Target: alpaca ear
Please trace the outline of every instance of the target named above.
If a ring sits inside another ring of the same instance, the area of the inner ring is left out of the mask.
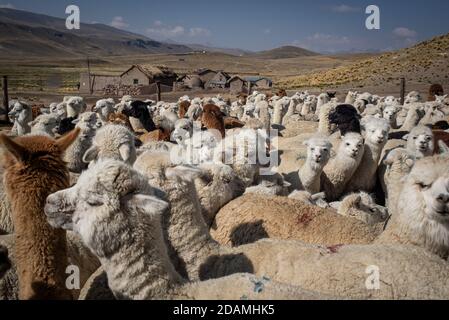
[[[153,196],[146,195],[140,194],[132,194],[126,203],[127,208],[142,213],[152,215],[162,215],[166,212],[169,207],[169,203],[161,200]]]
[[[438,141],[438,145],[440,149],[440,153],[445,154],[449,154],[449,148],[448,146],[444,141],[440,140]]]
[[[62,152],[63,152],[69,148],[72,143],[76,140],[80,133],[80,128],[77,128],[75,129],[63,136],[57,140],[56,141],[57,146],[59,147]]]
[[[409,135],[410,134],[407,134],[403,136],[402,138],[403,139],[401,140],[408,141]]]
[[[119,147],[119,152],[123,161],[126,162],[131,158],[132,151],[130,146],[128,144],[124,144]]]
[[[3,145],[5,149],[11,153],[16,160],[17,161],[22,161],[28,157],[29,153],[27,149],[21,145],[17,143],[10,138],[3,134],[1,134],[0,137],[0,145]]]
[[[84,163],[89,163],[97,159],[98,154],[98,150],[97,147],[93,146],[87,150],[84,155],[82,160],[83,160]]]
[[[80,120],[78,119],[76,119],[72,121],[73,122],[71,123],[77,125],[75,124],[79,123]]]
[[[362,200],[360,195],[358,195],[353,201],[353,205],[357,207],[359,207],[361,203]]]

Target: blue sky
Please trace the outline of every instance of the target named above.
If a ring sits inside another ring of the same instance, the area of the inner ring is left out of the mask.
[[[103,23],[141,34],[157,40],[169,39],[181,43],[197,43],[222,47],[247,49],[255,51],[269,49],[283,45],[295,45],[321,52],[334,52],[352,50],[389,50],[407,46],[434,36],[449,33],[449,0],[420,0],[416,1],[390,0],[359,1],[351,0],[336,1],[324,0],[269,0],[136,0],[82,0],[78,1],[54,0],[0,0],[0,7],[4,6],[61,17],[65,17],[65,7],[71,3],[80,6],[82,21]],[[381,13],[381,29],[368,31],[365,27],[366,14],[364,9],[371,4],[379,6]]]

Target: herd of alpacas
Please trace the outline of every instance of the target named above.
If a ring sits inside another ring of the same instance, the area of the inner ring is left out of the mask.
[[[349,92],[343,102],[332,91],[315,95],[302,91],[289,96],[282,89],[275,95],[254,92],[249,96],[241,94],[233,103],[219,96],[202,98],[181,97],[177,103],[141,101],[125,95],[118,104],[112,99],[102,99],[89,108],[82,97],[65,97],[63,101],[46,106],[32,106],[20,100],[11,101],[9,117],[15,126],[0,135],[3,183],[0,194],[0,300],[27,299],[224,299],[228,300],[337,299],[449,299],[449,97],[437,94],[425,99],[417,92],[409,92],[403,104],[393,96],[382,97],[368,93]],[[76,285],[68,285],[69,270],[78,270]],[[369,280],[373,270],[377,272],[378,284]]]

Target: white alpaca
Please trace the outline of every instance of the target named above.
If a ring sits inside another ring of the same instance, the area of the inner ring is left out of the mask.
[[[382,244],[393,239],[402,243],[412,244],[424,247],[432,253],[437,254],[446,259],[449,254],[449,160],[448,155],[439,155],[437,156],[429,157],[418,160],[410,173],[405,179],[403,188],[398,200],[397,207],[397,211],[393,214],[391,222],[379,239]]]
[[[115,103],[113,99],[111,98],[109,99],[104,99],[97,101],[95,107],[93,108],[93,112],[96,112],[99,116],[100,120],[104,123],[108,123],[108,118],[110,114],[114,113],[114,107]]]
[[[76,118],[82,113],[86,110],[86,105],[83,98],[81,97],[65,97],[64,100],[67,110],[67,117],[71,117]]]
[[[423,116],[424,110],[424,105],[420,103],[412,103],[408,105],[408,110],[407,115],[400,129],[397,130],[401,131],[410,131],[418,124],[420,120]]]
[[[318,96],[317,100],[315,113],[318,117],[319,116],[320,112],[322,106],[330,102],[330,99],[328,94],[326,93],[322,93]]]
[[[418,126],[409,131],[411,132],[402,138],[407,141],[407,151],[417,159],[433,155],[434,147],[433,134],[431,129],[425,126]]]
[[[321,188],[321,175],[330,158],[332,145],[327,138],[314,137],[304,142],[304,145],[307,146],[307,158],[305,163],[298,173],[299,185],[293,184],[293,188],[300,190],[304,190],[312,194],[316,194],[320,192]]]
[[[274,111],[272,122],[273,125],[281,125],[282,123],[283,118],[285,115],[287,111],[288,104],[290,103],[289,98],[283,97],[283,98],[275,102]]]
[[[361,125],[364,130],[365,143],[363,156],[360,165],[350,180],[346,189],[347,192],[353,192],[362,191],[371,192],[375,186],[376,180],[376,175],[379,161],[384,147],[388,139],[388,135],[390,128],[388,120],[369,117],[361,120]]]
[[[364,153],[364,143],[363,138],[360,134],[354,133],[348,133],[343,137],[339,148],[336,157],[330,160],[326,167],[325,165],[322,177],[321,188],[325,193],[327,201],[337,201],[343,193],[348,183],[356,171],[360,164]]]
[[[54,137],[54,131],[58,125],[58,118],[54,115],[40,115],[28,125],[32,126],[31,127],[31,134],[36,135],[42,135],[40,134],[51,136],[49,137]]]
[[[355,102],[357,98],[358,94],[357,90],[356,92],[349,91],[347,95],[345,100],[345,104],[348,104],[353,105]]]
[[[387,120],[389,122],[391,129],[396,129],[398,128],[397,119],[397,115],[399,111],[399,109],[397,106],[393,105],[386,105],[383,111],[383,118]]]
[[[14,100],[10,102],[10,111],[8,115],[9,119],[14,123],[13,129],[11,131],[12,135],[22,136],[31,132],[31,128],[29,124],[32,120],[32,111],[30,106],[23,102]]]
[[[120,160],[130,164],[134,163],[136,159],[135,139],[133,134],[127,127],[120,125],[107,125],[98,130],[92,142],[92,147],[87,150],[83,157],[83,161],[86,163],[94,162],[103,159],[111,159]]]
[[[384,207],[377,205],[372,197],[368,194],[364,192],[347,195],[341,202],[335,202],[330,204],[330,206],[336,209],[338,213],[344,216],[350,217],[364,222],[369,225],[374,225],[386,221],[389,217],[387,209]]]

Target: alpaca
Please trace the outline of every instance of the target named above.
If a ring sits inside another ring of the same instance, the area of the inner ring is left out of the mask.
[[[421,246],[445,259],[449,256],[449,161],[447,154],[443,154],[418,160],[409,174],[403,182],[403,188],[397,202],[396,211],[393,213],[392,218],[385,231],[378,239],[378,243],[396,242]]]
[[[435,101],[435,97],[437,96],[441,96],[444,94],[444,90],[442,86],[439,84],[432,84],[429,89],[428,101],[431,102],[431,101]]]
[[[369,225],[374,225],[386,221],[389,217],[387,209],[384,207],[377,205],[372,197],[368,193],[363,192],[348,195],[340,202],[335,202],[330,204],[331,207],[336,209],[339,214],[356,219],[360,220]]]
[[[84,242],[99,259],[107,275],[109,286],[117,299],[238,299],[244,296],[250,299],[294,299],[319,297],[316,293],[305,292],[299,288],[261,279],[249,274],[237,274],[203,282],[187,282],[175,269],[169,258],[168,250],[164,240],[161,221],[168,209],[168,203],[153,196],[146,179],[124,164],[113,160],[108,160],[96,164],[82,174],[77,185],[69,189],[48,196],[45,209],[49,223],[55,227],[76,231],[82,238]],[[254,284],[260,282],[265,290],[254,290]]]
[[[329,94],[327,93],[323,93],[318,96],[317,101],[315,113],[319,116],[320,112],[322,106],[330,102],[331,98]]]
[[[425,126],[418,126],[409,131],[411,132],[402,138],[407,141],[407,150],[410,154],[414,155],[416,159],[418,159],[432,155],[435,147],[433,137],[433,133],[431,129]]]
[[[329,113],[329,124],[335,124],[340,132],[341,136],[343,136],[350,132],[361,133],[360,122],[361,117],[353,106],[349,105],[338,105],[333,112]]]
[[[408,109],[407,115],[401,127],[398,131],[410,131],[417,125],[424,114],[424,107],[422,104],[418,103],[411,103],[413,104],[409,104]]]
[[[278,125],[278,126],[282,125],[282,121],[287,111],[287,107],[290,102],[288,97],[283,97],[275,103],[274,110],[273,118],[272,121],[272,125]]]
[[[319,193],[321,189],[321,175],[330,158],[332,145],[327,138],[313,137],[303,143],[307,148],[307,158],[305,163],[298,173],[299,183],[293,183],[293,188],[300,190],[304,190],[313,194]]]
[[[125,107],[122,113],[128,117],[135,132],[139,131],[143,131],[150,132],[156,130],[156,126],[153,121],[150,115],[147,104],[141,101],[134,101]]]
[[[178,112],[179,119],[181,119],[185,118],[189,109],[191,104],[190,101],[183,101],[179,103],[179,114]]]
[[[320,193],[312,195],[312,194],[306,191],[300,191],[296,190],[291,193],[288,197],[288,198],[296,200],[301,202],[310,206],[317,206],[324,209],[329,208],[329,204],[325,201],[325,193]]]
[[[210,104],[203,106],[203,111],[201,121],[202,125],[209,130],[215,130],[219,131],[223,139],[225,136],[225,130],[223,114],[217,106]]]
[[[347,95],[345,100],[345,104],[353,105],[355,102],[357,98],[358,94],[357,90],[356,92],[349,91]]]
[[[330,120],[329,118],[331,113],[336,107],[337,106],[333,103],[331,102],[327,104],[322,106],[320,111],[318,133],[328,136],[332,134]]]
[[[36,135],[47,135],[51,137],[54,137],[54,131],[58,125],[58,119],[53,115],[40,115],[28,125],[32,126],[31,127],[31,134]]]
[[[16,262],[19,279],[19,298],[24,300],[31,299],[67,299],[72,296],[65,286],[65,271],[68,264],[67,260],[66,235],[64,231],[52,229],[46,221],[44,214],[44,205],[46,197],[51,193],[69,187],[69,173],[62,159],[63,152],[69,147],[79,134],[79,128],[71,133],[55,141],[45,136],[36,136],[22,137],[12,140],[4,135],[0,135],[0,144],[8,151],[5,155],[3,161],[5,168],[4,182],[8,199],[11,204],[13,220],[15,230]]]
[[[122,125],[126,127],[131,131],[133,131],[133,129],[128,117],[121,113],[112,113],[108,115],[107,123],[111,124]]]
[[[82,113],[87,110],[86,109],[86,105],[83,98],[81,97],[65,97],[64,100],[66,107],[67,113],[67,117],[70,118],[76,118]]]
[[[388,210],[391,216],[396,210],[397,201],[403,186],[403,178],[409,174],[415,163],[416,158],[403,148],[397,148],[392,150],[385,156],[383,161],[379,168],[379,178],[383,189]]]
[[[95,137],[93,138],[92,145],[85,153],[82,158],[85,163],[89,163],[101,159],[107,158],[120,160],[131,164],[135,162],[137,156],[136,155],[135,140],[134,136],[126,127],[119,125],[114,125],[110,124],[103,127],[97,131]]]
[[[383,114],[383,118],[387,120],[389,122],[391,129],[398,129],[397,119],[397,115],[399,111],[399,109],[397,106],[391,105],[387,105],[384,109]]]
[[[348,183],[360,165],[364,152],[364,142],[362,136],[356,133],[348,133],[343,138],[335,158],[331,159],[324,169],[321,183],[322,187],[320,188],[325,192],[327,201],[334,201],[338,200],[345,190]]]
[[[110,121],[109,120],[109,116],[114,113],[114,106],[115,104],[113,99],[109,99],[104,99],[97,101],[92,111],[98,114],[99,117],[101,121],[105,124]]]
[[[26,104],[22,102],[12,100],[10,104],[9,110],[11,110],[8,115],[9,119],[14,123],[13,129],[11,131],[12,135],[22,136],[31,132],[31,128],[29,123],[33,121],[32,116],[32,111],[30,107]]]
[[[363,156],[360,165],[355,172],[347,185],[346,192],[355,192],[360,191],[371,192],[376,184],[376,175],[379,161],[381,157],[383,149],[388,139],[388,135],[390,128],[389,123],[384,119],[383,119],[369,117],[362,119],[362,125],[364,132],[365,143]]]

